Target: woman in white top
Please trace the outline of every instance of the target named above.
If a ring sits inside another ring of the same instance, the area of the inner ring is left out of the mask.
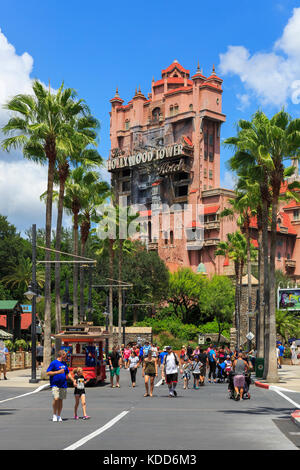
[[[295,341],[293,341],[291,347],[290,346],[291,351],[291,355],[292,365],[294,365],[298,364],[297,353],[297,351],[298,349]]]
[[[132,387],[134,388],[136,384],[136,377],[137,369],[139,366],[140,362],[139,358],[134,350],[131,353],[129,358],[128,359],[129,369],[131,377]]]

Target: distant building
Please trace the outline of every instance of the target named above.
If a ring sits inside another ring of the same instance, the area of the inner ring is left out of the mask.
[[[162,71],[160,80],[152,79],[151,91],[146,98],[139,88],[126,105],[117,90],[111,101],[110,126],[111,149],[108,161],[108,169],[111,173],[112,185],[117,201],[121,196],[128,205],[138,205],[144,231],[140,234],[149,250],[156,250],[171,271],[188,266],[196,272],[199,266],[208,274],[233,274],[233,266],[229,260],[215,256],[216,247],[221,240],[226,240],[226,235],[237,230],[236,222],[226,218],[220,219],[219,214],[228,205],[228,199],[234,197],[234,192],[220,187],[220,146],[221,126],[226,118],[222,111],[222,80],[216,73],[214,67],[209,77],[205,76],[199,66],[193,75],[176,61]],[[278,251],[277,266],[290,275],[296,277],[300,276],[300,268],[296,266],[296,256],[299,252],[300,205],[284,205],[278,216]],[[185,204],[193,207],[192,212],[183,225]],[[257,230],[254,219],[251,229],[254,247],[257,242]],[[163,205],[170,207],[168,224],[163,218]]]

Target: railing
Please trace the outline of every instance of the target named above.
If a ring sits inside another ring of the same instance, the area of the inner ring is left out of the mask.
[[[204,240],[204,246],[216,246],[220,243],[220,239],[208,239]]]
[[[205,222],[204,224],[204,228],[207,230],[212,230],[214,229],[219,230],[220,228],[220,221],[208,221],[210,222]]]
[[[31,366],[31,352],[19,351],[17,352],[10,352],[7,357],[7,371],[30,368]]]
[[[296,260],[288,259],[286,259],[285,262],[285,267],[290,268],[295,268],[296,266]]]

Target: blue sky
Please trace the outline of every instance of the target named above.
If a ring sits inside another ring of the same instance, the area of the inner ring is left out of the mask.
[[[161,71],[176,59],[193,74],[196,70],[198,59],[205,74],[209,74],[214,63],[218,75],[223,78],[223,111],[228,117],[222,128],[222,139],[235,134],[235,125],[240,118],[248,119],[259,106],[269,115],[274,114],[284,104],[293,117],[300,117],[297,91],[300,87],[300,30],[300,9],[296,9],[297,3],[291,0],[237,1],[224,2],[220,1],[189,3],[175,0],[115,2],[100,2],[96,0],[85,2],[74,0],[40,2],[36,0],[18,1],[12,0],[1,5],[0,27],[2,36],[2,50],[0,40],[0,103],[6,98],[10,91],[22,92],[29,85],[32,78],[37,78],[56,89],[64,80],[66,86],[72,87],[87,101],[93,113],[101,122],[99,149],[102,156],[106,158],[109,150],[109,103],[118,85],[120,96],[126,101],[131,99],[137,86],[141,86],[142,92],[146,95],[151,89],[152,76],[160,78]],[[18,154],[5,155],[0,153],[0,213],[4,214],[22,230],[38,219],[42,223],[44,215],[39,202],[32,213],[33,200],[44,183],[34,183],[38,177],[43,178],[45,169],[35,169],[31,166],[21,167],[24,163]],[[17,204],[13,187],[9,191],[7,174],[14,176],[26,174],[23,183],[28,185],[25,199],[20,184],[20,200],[26,200],[31,209]],[[232,179],[224,164],[230,155],[227,149],[221,148],[221,181],[223,186],[232,186]],[[8,75],[1,71],[8,63],[10,69]],[[2,111],[0,115],[0,125],[6,120]],[[6,198],[4,204],[3,190]]]

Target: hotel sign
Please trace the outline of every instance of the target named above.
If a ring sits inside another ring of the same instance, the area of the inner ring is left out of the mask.
[[[159,148],[154,150],[142,152],[128,156],[119,156],[115,158],[110,159],[107,163],[107,167],[108,171],[110,171],[121,168],[126,168],[137,165],[145,163],[156,162],[169,158],[184,155],[184,150],[182,144],[172,144],[174,145]]]

